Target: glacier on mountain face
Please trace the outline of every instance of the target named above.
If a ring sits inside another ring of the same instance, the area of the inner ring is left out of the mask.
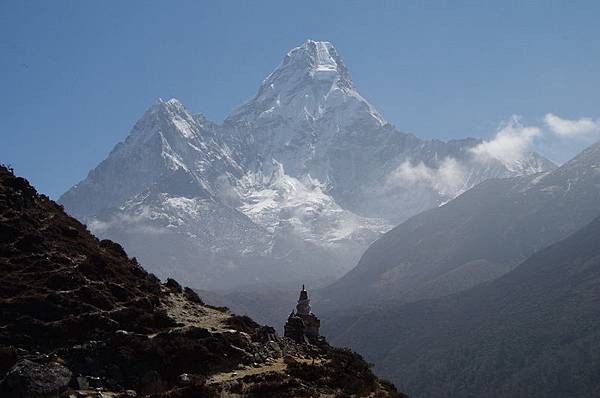
[[[69,212],[87,223],[95,234],[120,241],[151,270],[162,277],[175,276],[196,287],[227,289],[236,287],[277,283],[292,285],[301,280],[322,284],[339,276],[351,268],[368,245],[394,225],[422,211],[438,206],[485,179],[532,173],[553,168],[552,163],[534,153],[528,153],[509,165],[496,159],[478,159],[471,151],[481,140],[426,141],[400,131],[388,123],[358,92],[342,60],[331,43],[309,40],[288,53],[281,64],[263,81],[256,95],[231,113],[220,126],[201,115],[193,115],[176,99],[158,101],[140,119],[124,142],[117,144],[106,159],[59,199]]]

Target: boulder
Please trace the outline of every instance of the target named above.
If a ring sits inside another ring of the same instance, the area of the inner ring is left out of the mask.
[[[71,379],[72,374],[70,370],[61,364],[54,362],[44,364],[25,359],[21,359],[8,372],[5,377],[4,382],[6,390],[14,397],[23,398],[31,398],[45,396],[51,394],[57,394],[67,388]]]
[[[78,376],[76,379],[76,384],[78,389],[80,389],[84,390],[89,388],[89,383],[87,377],[83,376]]]
[[[182,286],[175,280],[171,278],[167,278],[167,280],[165,284],[166,287],[175,292],[181,293],[183,290]]]
[[[298,362],[294,357],[287,355],[283,358],[283,362],[287,365],[294,365],[298,363]]]
[[[188,287],[184,287],[184,293],[187,299],[191,301],[192,302],[202,305],[204,305],[204,303],[197,293],[192,289]]]
[[[178,376],[178,382],[181,384],[187,384],[191,381],[190,380],[189,374],[185,373],[184,373]]]

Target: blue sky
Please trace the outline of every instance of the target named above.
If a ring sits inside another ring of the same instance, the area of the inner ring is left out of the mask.
[[[600,2],[533,1],[362,1],[294,2],[272,1],[0,1],[0,162],[12,164],[16,171],[30,179],[39,189],[55,198],[86,175],[127,133],[146,108],[159,97],[180,99],[188,108],[219,122],[237,105],[254,95],[261,81],[279,63],[286,52],[308,38],[331,41],[345,61],[359,90],[391,124],[424,138],[491,137],[511,115],[522,115],[522,124],[544,126],[543,118],[549,112],[571,121],[583,118],[594,125],[600,116]],[[572,154],[561,147],[541,143],[537,147],[559,162]]]

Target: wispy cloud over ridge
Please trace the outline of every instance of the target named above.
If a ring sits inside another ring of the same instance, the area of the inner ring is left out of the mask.
[[[507,122],[501,125],[493,139],[481,143],[470,150],[478,158],[482,160],[496,159],[506,164],[511,164],[522,159],[531,149],[534,139],[541,134],[541,128],[529,126],[524,126],[519,116],[512,116]]]
[[[565,119],[551,113],[547,113],[544,118],[544,122],[550,131],[560,137],[567,138],[600,138],[600,120],[594,120],[590,118],[582,118],[574,120]]]
[[[387,184],[394,186],[412,186],[421,185],[430,187],[446,196],[453,197],[461,193],[464,189],[466,181],[465,171],[463,165],[458,160],[448,157],[441,161],[437,167],[429,167],[422,162],[414,164],[408,161],[403,162],[395,171],[391,173],[387,180]]]
[[[399,187],[428,187],[448,197],[454,197],[463,192],[468,186],[469,170],[473,163],[500,162],[510,170],[514,168],[532,152],[536,151],[560,163],[570,159],[591,143],[600,139],[600,120],[595,120],[587,117],[573,120],[562,118],[549,112],[543,119],[543,124],[533,125],[526,125],[520,116],[514,115],[500,125],[492,138],[483,141],[470,149],[471,158],[459,160],[451,157],[447,157],[433,165],[406,161],[399,165],[397,169],[389,175],[386,181],[386,186],[390,188]]]

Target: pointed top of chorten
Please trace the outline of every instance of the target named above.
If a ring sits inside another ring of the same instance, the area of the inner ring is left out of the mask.
[[[303,284],[302,288],[298,302],[296,306],[296,310],[297,314],[304,315],[309,315],[311,310],[310,304],[310,301],[308,297],[308,293],[306,290],[304,285]]]

